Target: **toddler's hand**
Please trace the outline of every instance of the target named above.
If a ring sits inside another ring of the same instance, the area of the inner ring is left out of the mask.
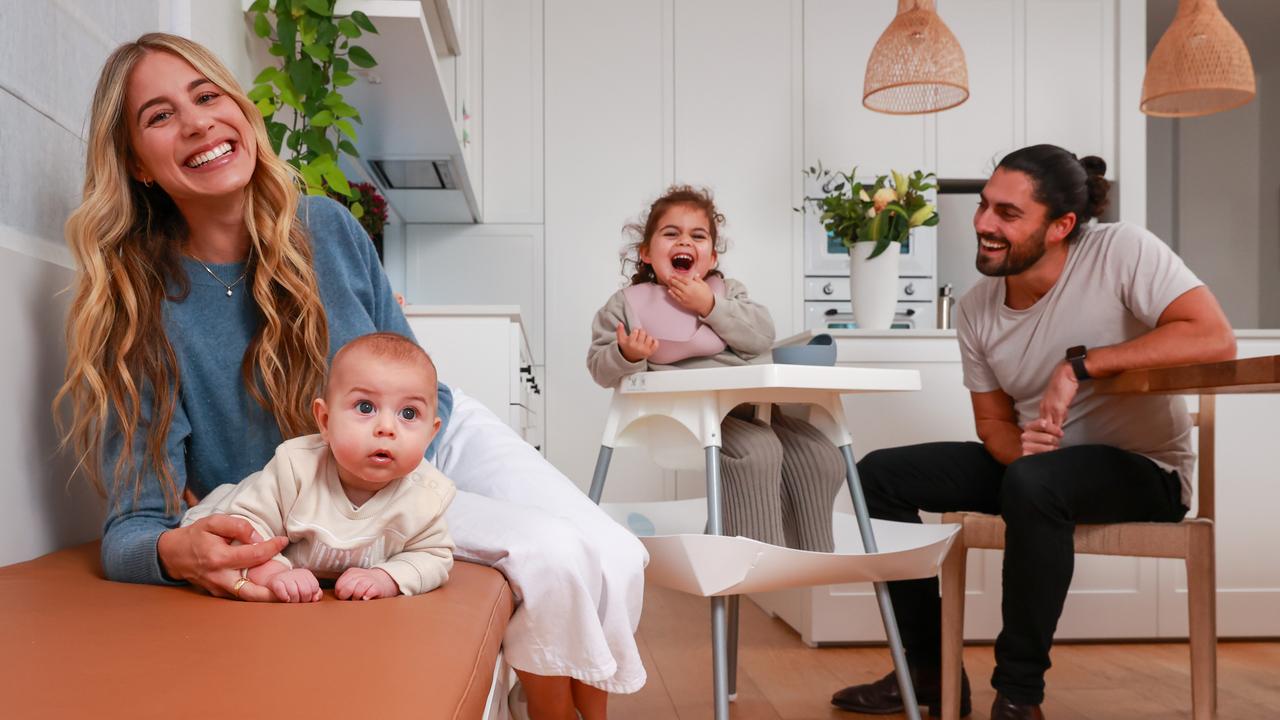
[[[321,599],[322,593],[317,579],[310,570],[303,568],[294,568],[277,574],[272,577],[268,586],[280,602],[315,602]]]
[[[646,359],[654,354],[659,346],[659,341],[651,337],[641,328],[637,328],[629,334],[624,331],[623,324],[619,323],[616,327],[617,338],[620,351],[626,360],[633,363]]]
[[[668,291],[677,302],[685,308],[695,312],[701,317],[706,317],[714,309],[714,294],[708,284],[702,278],[687,278],[675,275],[670,278]]]
[[[382,597],[393,597],[400,594],[399,587],[392,577],[384,570],[376,568],[372,569],[352,567],[343,572],[336,582],[335,589],[335,595],[342,600],[367,600]]]

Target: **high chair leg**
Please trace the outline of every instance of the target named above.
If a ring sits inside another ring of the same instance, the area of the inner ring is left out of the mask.
[[[599,504],[612,455],[613,448],[605,446],[601,446],[593,475],[592,481],[588,495],[592,502]]]
[[[874,587],[898,680],[906,717],[912,720],[920,720],[919,708],[909,671],[894,611],[885,582],[875,582]],[[847,481],[853,501],[856,519],[865,551],[869,553],[878,552],[868,511],[850,444],[839,448],[845,460]]]
[[[711,597],[713,672],[713,703],[715,720],[729,720],[729,701],[727,615],[727,600],[724,596]],[[708,510],[707,533],[714,535],[723,535],[723,520],[720,469],[720,447],[712,445],[705,448]]]
[[[727,610],[728,614],[728,694],[731,701],[736,699],[736,693],[739,644],[739,615],[740,595],[728,596]]]

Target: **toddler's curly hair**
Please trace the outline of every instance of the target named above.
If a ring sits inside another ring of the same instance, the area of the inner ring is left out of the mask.
[[[661,218],[672,207],[682,205],[693,206],[703,211],[707,217],[711,239],[716,253],[723,254],[728,247],[720,232],[726,218],[717,209],[710,189],[688,185],[673,185],[651,204],[647,212],[638,220],[624,226],[624,232],[634,239],[621,252],[622,274],[628,276],[632,285],[658,281],[653,267],[640,258],[640,250],[647,250]],[[718,269],[713,269],[707,275],[723,276]]]

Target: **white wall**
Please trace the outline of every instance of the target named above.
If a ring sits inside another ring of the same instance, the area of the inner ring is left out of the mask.
[[[190,19],[190,28],[176,28],[176,31],[206,46],[227,65],[246,91],[250,90],[252,80],[265,65],[265,42],[251,32],[239,0],[171,0],[171,4],[179,6],[189,6],[186,12]]]
[[[63,239],[62,225],[80,199],[89,104],[103,60],[117,44],[166,25],[170,8],[155,0],[109,3],[50,0],[26,2],[0,1],[0,179],[0,327],[8,350],[0,361],[0,396],[7,398],[6,409],[0,416],[0,456],[6,459],[0,482],[0,564],[16,562],[95,537],[100,529],[101,505],[80,477],[72,481],[68,457],[59,454],[49,405],[61,381],[65,359],[63,333],[69,294],[58,294],[74,281],[73,265]]]

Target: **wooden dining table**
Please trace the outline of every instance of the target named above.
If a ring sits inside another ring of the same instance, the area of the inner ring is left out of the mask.
[[[1096,392],[1110,394],[1236,394],[1280,392],[1280,355],[1236,359],[1227,361],[1127,371],[1111,377],[1096,380]]]

